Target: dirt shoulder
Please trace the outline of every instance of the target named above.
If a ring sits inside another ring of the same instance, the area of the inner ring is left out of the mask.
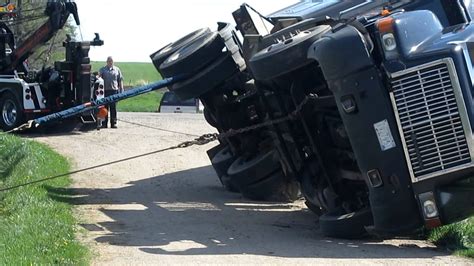
[[[473,261],[448,255],[424,241],[406,240],[380,241],[376,240],[348,241],[325,238],[319,233],[315,217],[304,206],[303,202],[288,204],[254,202],[243,199],[240,195],[224,191],[221,187],[205,153],[213,144],[205,146],[166,152],[74,175],[72,203],[76,205],[76,213],[85,231],[79,237],[93,249],[95,264],[206,264],[373,264],[446,264],[467,265]],[[73,134],[33,136],[35,140],[46,143],[70,159],[74,170],[160,149],[191,139],[189,136],[119,122],[119,128]],[[120,113],[119,118],[158,128],[198,135],[214,131],[205,122],[201,115],[169,114],[142,114]]]

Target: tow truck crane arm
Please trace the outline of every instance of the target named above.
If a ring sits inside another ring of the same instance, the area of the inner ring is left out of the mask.
[[[15,70],[22,69],[22,63],[42,45],[50,40],[58,30],[62,29],[66,23],[68,18],[72,14],[77,25],[80,25],[79,17],[76,3],[74,1],[66,0],[48,0],[45,13],[49,18],[46,22],[26,39],[18,48],[14,49],[9,56],[9,60],[4,60],[0,66],[0,73],[5,74],[10,74]]]

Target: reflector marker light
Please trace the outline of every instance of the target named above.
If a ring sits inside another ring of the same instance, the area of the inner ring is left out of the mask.
[[[393,28],[394,22],[395,20],[391,17],[386,17],[388,18],[384,18],[377,21],[377,27],[381,34],[393,32],[394,31]]]

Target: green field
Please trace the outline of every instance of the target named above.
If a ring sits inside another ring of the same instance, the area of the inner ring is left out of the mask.
[[[161,77],[155,68],[152,63],[136,63],[116,62],[115,64],[122,70],[124,77],[124,83],[125,87],[130,87],[139,86],[162,79]],[[118,103],[117,107],[119,112],[155,112],[158,110],[160,101],[163,94],[162,92],[152,92],[147,94],[125,100]],[[107,63],[104,62],[92,62],[93,71],[97,71]]]
[[[124,79],[124,87],[138,86],[153,82],[161,79],[161,77],[155,68],[152,63],[140,63],[120,62],[116,62],[115,65],[119,67],[123,73]],[[107,64],[104,62],[91,62],[93,71],[99,71],[100,68]]]
[[[88,264],[88,250],[77,242],[75,238],[76,228],[76,222],[72,214],[72,210],[69,204],[57,201],[51,198],[48,192],[66,187],[70,184],[70,180],[67,176],[49,182],[0,193],[0,265],[65,265]],[[69,171],[69,165],[66,159],[45,146],[32,141],[24,140],[13,136],[0,134],[0,188],[8,187]]]
[[[121,112],[157,112],[158,110],[160,101],[163,95],[163,92],[151,92],[146,94],[131,98],[121,101],[117,104],[117,110]]]

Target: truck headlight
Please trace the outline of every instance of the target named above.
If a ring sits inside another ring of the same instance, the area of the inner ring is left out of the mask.
[[[397,46],[397,45],[394,34],[392,33],[387,33],[382,36],[382,41],[384,48],[384,50],[388,52],[396,50]]]
[[[435,198],[433,192],[426,192],[428,193],[423,193],[418,196],[421,204],[422,211],[424,215],[425,219],[431,219],[435,218],[439,216],[438,207],[437,207]]]
[[[438,216],[439,215],[437,209],[435,202],[430,200],[428,200],[423,203],[423,209],[424,215],[428,218],[434,218]]]
[[[377,21],[376,25],[379,31],[380,36],[384,54],[387,60],[395,59],[399,56],[397,46],[397,41],[394,32],[394,19],[391,17],[387,17]]]

